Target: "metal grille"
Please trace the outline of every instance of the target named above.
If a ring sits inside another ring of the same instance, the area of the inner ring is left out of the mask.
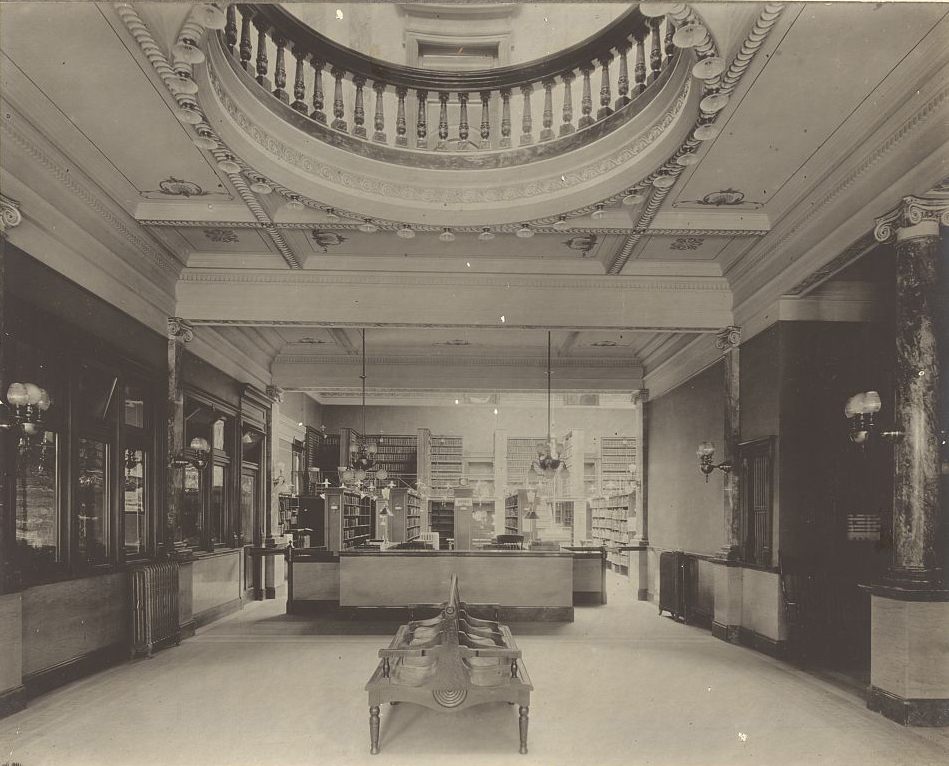
[[[745,560],[763,566],[770,566],[772,562],[772,508],[773,502],[772,459],[773,447],[771,438],[740,445],[739,449],[741,521],[741,530],[743,545],[743,556]]]

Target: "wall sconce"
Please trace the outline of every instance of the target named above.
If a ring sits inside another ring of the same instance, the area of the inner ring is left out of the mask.
[[[207,465],[210,455],[211,448],[209,442],[204,437],[194,437],[190,443],[189,448],[178,453],[172,460],[170,466],[179,468],[191,465],[198,470],[202,470]]]
[[[709,476],[716,468],[726,473],[730,473],[733,468],[732,464],[727,461],[717,464],[714,463],[714,458],[715,448],[713,443],[709,441],[704,441],[698,446],[697,454],[700,460],[700,470],[705,476],[706,483],[708,484]]]
[[[869,437],[877,434],[877,425],[875,417],[882,407],[881,399],[877,391],[868,391],[854,395],[847,400],[844,410],[845,417],[849,419],[850,438],[853,443],[863,445]],[[902,431],[880,431],[879,436],[892,439],[902,437]]]
[[[46,390],[32,383],[25,383],[14,382],[8,387],[6,401],[7,406],[13,418],[0,424],[0,428],[8,429],[19,427],[24,435],[33,435],[38,431],[43,422],[43,414],[50,408],[51,400]]]

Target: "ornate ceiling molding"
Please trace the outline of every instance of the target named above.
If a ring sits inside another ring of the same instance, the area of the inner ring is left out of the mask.
[[[854,262],[865,254],[877,244],[872,232],[868,232],[820,268],[799,282],[784,294],[794,296],[801,295],[828,279]]]
[[[10,198],[0,194],[0,238],[5,238],[8,230],[13,228],[20,224],[22,220],[19,203]]]
[[[259,321],[238,320],[222,318],[188,319],[193,326],[270,327],[343,328],[353,328],[357,329],[376,328],[449,329],[485,329],[486,325],[473,323],[452,323],[372,322],[268,319]],[[711,335],[718,330],[705,326],[674,326],[640,325],[631,328],[629,324],[603,325],[585,324],[582,329],[586,331],[602,331],[682,333],[698,335]],[[513,323],[506,326],[514,328],[559,331],[564,330],[572,331],[578,328],[574,325],[562,325],[554,323],[535,324]]]
[[[546,368],[547,362],[546,357],[513,356],[509,357],[433,354],[399,355],[381,355],[367,354],[367,363],[374,365],[403,366],[476,367],[513,367]],[[640,370],[643,362],[634,358],[557,358],[556,369],[584,369],[588,368],[609,369]],[[289,354],[276,356],[275,364],[300,365],[335,365],[358,366],[362,363],[359,358],[348,355],[311,355]]]
[[[147,233],[143,235],[136,231],[141,225],[117,206],[105,203],[110,198],[97,189],[92,189],[75,167],[69,167],[51,152],[39,145],[15,126],[13,119],[5,119],[0,122],[0,130],[7,140],[14,144],[39,167],[54,179],[58,185],[67,190],[80,200],[120,239],[130,245],[134,252],[145,257],[167,275],[175,279],[180,271],[174,260],[155,243]]]

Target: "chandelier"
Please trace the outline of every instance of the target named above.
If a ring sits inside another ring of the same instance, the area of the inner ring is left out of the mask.
[[[349,444],[349,464],[339,468],[340,482],[344,487],[374,496],[388,476],[387,472],[377,461],[378,446],[374,440],[369,439],[365,436],[366,426],[366,355],[365,328],[361,332],[362,354],[362,371],[360,376],[362,393],[361,405],[362,425],[362,434],[359,440]]]
[[[560,458],[556,443],[551,434],[551,405],[552,401],[551,386],[551,332],[548,330],[547,337],[547,436],[546,452],[544,445],[538,445],[538,453],[531,466],[531,470],[547,479],[554,479],[564,468],[564,461]]]

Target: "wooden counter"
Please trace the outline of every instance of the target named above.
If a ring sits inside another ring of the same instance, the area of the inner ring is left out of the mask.
[[[545,620],[572,621],[574,604],[603,603],[603,558],[600,551],[433,551],[419,550],[345,551],[335,555],[324,552],[297,550],[292,554],[288,612],[298,612],[304,609],[337,607],[352,614],[364,614],[384,610],[397,618],[412,605],[440,603],[453,573],[465,584],[465,597],[472,602],[498,604],[501,620]]]

